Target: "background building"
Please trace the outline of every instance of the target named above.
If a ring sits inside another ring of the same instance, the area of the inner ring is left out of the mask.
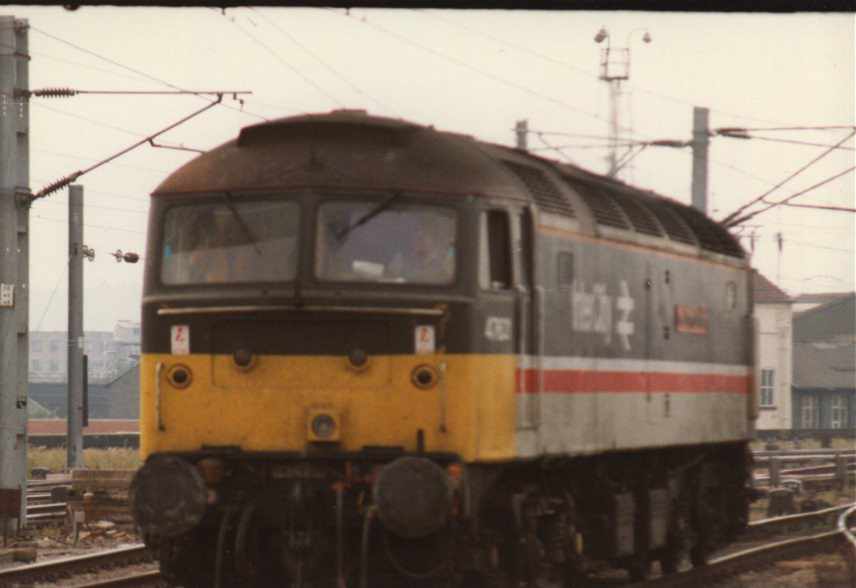
[[[84,333],[84,351],[88,358],[88,374],[90,383],[104,383],[114,379],[138,363],[140,351],[140,323],[128,321],[119,321],[112,332],[106,331],[88,331]],[[33,383],[63,383],[67,381],[67,370],[68,340],[66,331],[30,331],[30,348],[29,381]]]
[[[759,415],[756,425],[757,431],[783,430],[792,428],[792,404],[791,400],[792,366],[792,307],[793,299],[762,275],[755,270],[753,280],[754,311],[760,332],[758,360],[760,364]]]
[[[798,314],[794,319],[794,346],[793,419],[796,429],[838,433],[856,430],[856,292],[834,297],[831,301]]]

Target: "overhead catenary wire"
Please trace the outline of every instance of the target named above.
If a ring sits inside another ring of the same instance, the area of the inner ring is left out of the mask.
[[[488,38],[499,44],[507,46],[519,51],[535,56],[541,59],[566,68],[599,81],[599,74],[574,64],[539,52],[531,49],[499,38],[494,35],[480,31],[454,23],[436,14],[434,10],[428,9],[419,9],[418,13],[427,15],[462,30]],[[692,101],[672,96],[627,82],[626,87],[631,91],[636,90],[661,99],[690,106],[702,106],[696,101]],[[781,124],[777,122],[748,115],[733,113],[709,106],[705,106],[712,112],[718,113],[733,118],[776,124]]]
[[[736,224],[735,220],[741,212],[753,205],[761,201],[777,189],[834,151],[836,147],[840,146],[856,134],[856,129],[853,129],[849,134],[835,145],[831,146],[822,153],[807,163],[765,192],[759,196],[743,205],[728,215],[719,222],[725,226]]]
[[[62,271],[58,272],[57,280],[54,286],[44,309],[35,329],[35,331],[40,331],[45,318],[52,305],[53,300],[65,275],[68,264],[63,264]]]
[[[484,70],[469,63],[417,42],[405,36],[390,30],[376,23],[363,18],[357,21],[361,23],[383,33],[393,37],[403,43],[417,48],[477,74],[505,86],[513,88],[543,101],[552,103],[562,108],[603,122],[607,122],[605,118],[601,116],[571,105],[564,101],[547,95],[520,84]],[[620,130],[633,134],[634,130],[621,126]],[[342,14],[347,18],[351,18],[350,13]],[[337,10],[330,8],[326,10]]]
[[[51,106],[41,103],[33,103],[32,105],[38,108],[47,110],[55,113],[85,121],[97,126],[124,133],[129,135],[141,137],[146,135],[144,133],[128,129],[93,119],[85,116],[70,112]]]
[[[82,226],[89,228],[130,233],[132,234],[145,235],[145,231],[140,231],[129,228],[85,223]],[[48,217],[38,214],[31,214],[31,218],[51,222],[65,224],[69,223],[67,219],[60,219]]]
[[[83,170],[79,170],[45,187],[35,194],[31,196],[31,201],[44,197],[70,184],[81,176],[110,162],[152,139],[174,128],[199,115],[220,103],[222,96],[218,96],[217,100],[209,103],[205,106],[175,122],[155,133],[150,135],[126,148],[103,160]]]
[[[810,131],[833,130],[852,130],[856,128],[852,125],[830,125],[828,126],[802,126],[780,127],[760,127],[756,128],[738,127],[725,127],[713,129],[713,133],[726,132],[734,132],[738,131],[742,132],[773,131]]]
[[[272,27],[307,54],[314,60],[331,73],[350,87],[354,92],[371,100],[387,111],[396,113],[396,110],[381,100],[365,91],[337,69],[321,57],[315,52],[309,49],[305,44],[300,42],[296,37],[281,27],[271,18],[253,6],[248,6],[247,8],[257,14]]]
[[[790,241],[791,243],[802,246],[812,248],[843,252],[852,254],[854,251],[853,249],[849,249],[834,247],[819,245],[815,243],[810,243],[795,241]]]
[[[543,149],[549,149],[554,151],[558,153],[565,161],[572,162],[569,156],[563,151],[561,147],[554,146],[549,143],[542,135],[538,134],[537,137],[545,146]]]
[[[794,207],[812,209],[828,210],[833,211],[851,212],[856,213],[856,208],[836,206],[832,205],[810,204],[799,204],[784,202],[778,205],[789,207]],[[828,227],[817,227],[820,228],[828,229]]]
[[[342,102],[286,60],[273,49],[243,27],[235,20],[235,19],[231,18],[229,20],[234,26],[252,41],[261,47],[278,62],[300,78],[326,98],[340,107],[345,107]]]
[[[749,134],[742,129],[717,129],[711,133],[711,136],[717,136],[727,138],[743,140],[756,140],[770,142],[800,145],[852,151],[856,150],[852,147],[848,147],[841,145],[832,146],[828,144],[805,141],[793,139],[787,139],[754,135]]]
[[[782,201],[774,202],[769,202],[763,199],[761,201],[769,205],[761,209],[745,215],[741,217],[734,218],[727,223],[723,222],[725,227],[730,227],[751,219],[766,211],[776,207],[784,205],[790,201],[815,189],[831,182],[853,171],[856,166],[851,167],[809,187],[789,196]]]
[[[85,209],[110,210],[108,211],[125,212],[139,214],[148,214],[148,210],[126,208],[110,206],[105,206],[98,204],[92,204],[87,202],[85,205]],[[52,202],[48,201],[43,204],[43,206],[53,206],[66,207],[65,204],[58,202]]]
[[[33,152],[47,154],[56,157],[79,160],[82,161],[99,161],[100,158],[86,155],[61,152],[43,149],[32,149]],[[149,174],[156,174],[161,177],[170,173],[171,170],[165,170],[129,164],[115,163],[114,165],[118,167],[123,167],[128,169],[132,169]]]
[[[174,89],[184,91],[185,89],[162,79],[135,68],[128,66],[94,51],[85,48],[75,43],[66,40],[31,25],[30,29],[37,33],[73,48],[101,60],[145,78]],[[237,108],[218,102],[225,108],[266,121],[270,120],[268,118],[259,114],[241,108]],[[198,98],[211,102],[211,101],[203,96]]]
[[[235,98],[239,95],[253,94],[251,91],[239,90],[91,90],[57,87],[51,87],[32,90],[17,90],[18,95],[27,97],[54,98],[67,98],[79,95],[196,95],[200,96],[207,95],[231,95]]]

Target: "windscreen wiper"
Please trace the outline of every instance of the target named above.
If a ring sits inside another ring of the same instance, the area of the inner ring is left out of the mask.
[[[336,240],[339,244],[356,228],[364,224],[382,212],[389,208],[392,203],[403,194],[400,192],[396,192],[378,204],[355,222],[336,234]]]
[[[263,254],[251,229],[233,203],[231,194],[228,192],[224,192],[224,202],[227,208],[228,208],[255,250],[259,255]]]

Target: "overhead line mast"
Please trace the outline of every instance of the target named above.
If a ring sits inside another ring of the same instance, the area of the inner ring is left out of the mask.
[[[15,98],[16,93],[28,89],[28,22],[9,16],[0,16],[0,488],[20,491],[18,519],[20,525],[25,523],[27,456],[27,395],[29,352],[28,324],[29,294],[29,106],[26,101]]]

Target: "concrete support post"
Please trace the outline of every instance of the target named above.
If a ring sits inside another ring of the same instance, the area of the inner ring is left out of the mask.
[[[72,184],[69,188],[69,242],[68,323],[68,352],[67,371],[68,393],[67,466],[69,470],[84,467],[82,424],[83,420],[83,265],[84,254],[83,233],[83,186]]]
[[[781,478],[780,471],[781,473],[781,461],[779,457],[775,456],[770,456],[769,465],[769,487],[772,489],[780,486]]]
[[[516,122],[515,126],[516,140],[516,148],[523,150],[528,150],[528,121],[524,119]]]
[[[20,490],[22,495],[20,515],[21,524],[25,522],[26,496],[26,453],[27,449],[26,426],[27,417],[26,394],[28,359],[27,317],[28,285],[27,251],[28,225],[28,111],[26,101],[19,91],[27,89],[27,23],[10,16],[0,16],[0,488]]]
[[[692,151],[693,155],[692,172],[692,206],[707,215],[708,167],[709,137],[709,108],[693,107],[693,126]]]
[[[843,491],[847,490],[849,484],[848,459],[840,452],[836,452],[834,458],[836,469],[836,481],[838,482],[839,488]]]

